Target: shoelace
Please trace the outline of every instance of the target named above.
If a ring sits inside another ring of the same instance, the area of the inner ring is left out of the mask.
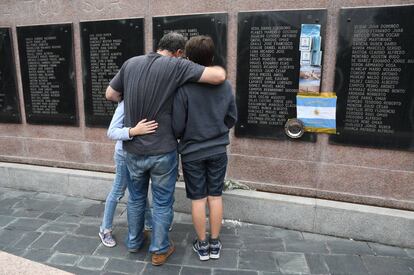
[[[112,241],[111,240],[113,239],[110,233],[106,233],[105,235],[104,233],[104,240]]]
[[[214,244],[210,244],[210,248],[215,249],[221,248],[220,247],[220,243],[218,242]]]

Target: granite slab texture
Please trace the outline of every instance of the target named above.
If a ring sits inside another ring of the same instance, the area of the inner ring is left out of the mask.
[[[8,243],[0,242],[0,262],[4,261],[4,252],[9,253],[7,264],[0,264],[0,272],[7,270],[6,274],[68,274],[63,271],[75,274],[188,274],[230,275],[234,274],[251,275],[286,274],[412,274],[414,270],[414,250],[403,247],[382,245],[377,243],[354,240],[285,229],[276,227],[239,222],[235,220],[224,220],[221,235],[223,248],[220,259],[200,262],[191,248],[191,243],[195,235],[190,215],[175,211],[170,237],[177,247],[176,251],[162,267],[151,266],[147,243],[138,253],[128,253],[123,241],[127,231],[125,206],[122,202],[118,207],[120,211],[115,218],[113,233],[119,244],[113,248],[104,247],[97,235],[102,213],[96,205],[102,205],[102,201],[63,196],[51,195],[43,192],[23,191],[7,188],[0,188],[0,199],[1,209],[11,210],[0,214],[0,240],[8,239]],[[37,228],[28,225],[25,219],[15,215],[22,209],[30,210],[25,201],[37,200],[50,205],[46,212],[33,219],[38,224],[45,224]],[[68,227],[77,226],[79,230],[63,232],[58,229],[52,230],[57,223]],[[22,224],[20,230],[9,231],[10,226],[17,223]],[[55,217],[50,219],[41,218],[47,213],[56,213]],[[19,264],[26,259],[43,264],[31,263],[27,265]],[[77,213],[72,212],[74,205],[79,205]],[[47,272],[48,266],[56,268]],[[96,213],[92,213],[91,209],[95,209]],[[14,232],[13,239],[10,232]]]

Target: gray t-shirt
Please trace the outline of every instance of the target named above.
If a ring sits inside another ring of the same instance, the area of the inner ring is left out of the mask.
[[[173,97],[178,87],[187,82],[196,82],[200,79],[205,67],[194,63],[185,59],[164,56],[157,53],[149,53],[149,54],[131,58],[125,62],[119,71],[111,81],[109,85],[115,90],[123,95],[125,106],[125,110],[124,127],[133,127],[142,119],[154,120],[158,123],[158,127],[155,133],[141,136],[134,137],[131,141],[124,141],[123,147],[127,152],[139,155],[157,155],[166,153],[176,150],[177,142],[172,130],[171,121]]]

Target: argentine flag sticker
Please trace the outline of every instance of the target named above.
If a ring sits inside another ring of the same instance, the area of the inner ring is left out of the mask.
[[[331,93],[323,95],[315,96],[297,95],[297,118],[302,121],[304,125],[305,131],[310,132],[332,133],[336,133],[336,104],[337,98],[335,94]]]

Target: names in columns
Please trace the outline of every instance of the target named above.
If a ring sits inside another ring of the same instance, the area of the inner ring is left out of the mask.
[[[35,114],[50,115],[59,114],[57,108],[60,102],[61,92],[61,85],[55,75],[56,68],[66,61],[65,57],[60,53],[62,46],[56,43],[57,39],[56,36],[43,36],[41,37],[31,37],[25,39],[25,44],[27,56],[27,60],[29,84],[29,92],[31,96],[31,101],[32,113]]]
[[[404,33],[404,28],[397,24],[363,24],[354,26],[354,31],[352,47],[350,77],[346,109],[344,129],[349,130],[376,133],[393,134],[395,130],[393,125],[393,121],[398,120],[399,112],[399,108],[403,105],[406,95],[408,87],[400,87],[400,76],[407,64],[414,64],[414,59],[408,58],[408,53],[399,42],[401,34]]]
[[[122,39],[113,38],[111,33],[98,33],[89,35],[90,51],[91,88],[92,96],[92,103],[93,113],[96,115],[105,115],[113,112],[114,106],[112,102],[105,100],[103,90],[104,92],[109,82],[117,72],[119,69],[116,60],[123,55],[119,47],[122,43]]]
[[[289,113],[289,109],[295,107],[294,96],[298,90],[292,87],[295,85],[289,77],[289,74],[294,73],[295,69],[293,56],[289,52],[295,50],[294,41],[298,36],[298,30],[294,29],[290,26],[264,26],[258,27],[252,26],[250,30],[250,42],[248,84],[248,112],[247,123],[251,124],[266,125],[276,125],[281,126],[285,124]]]

